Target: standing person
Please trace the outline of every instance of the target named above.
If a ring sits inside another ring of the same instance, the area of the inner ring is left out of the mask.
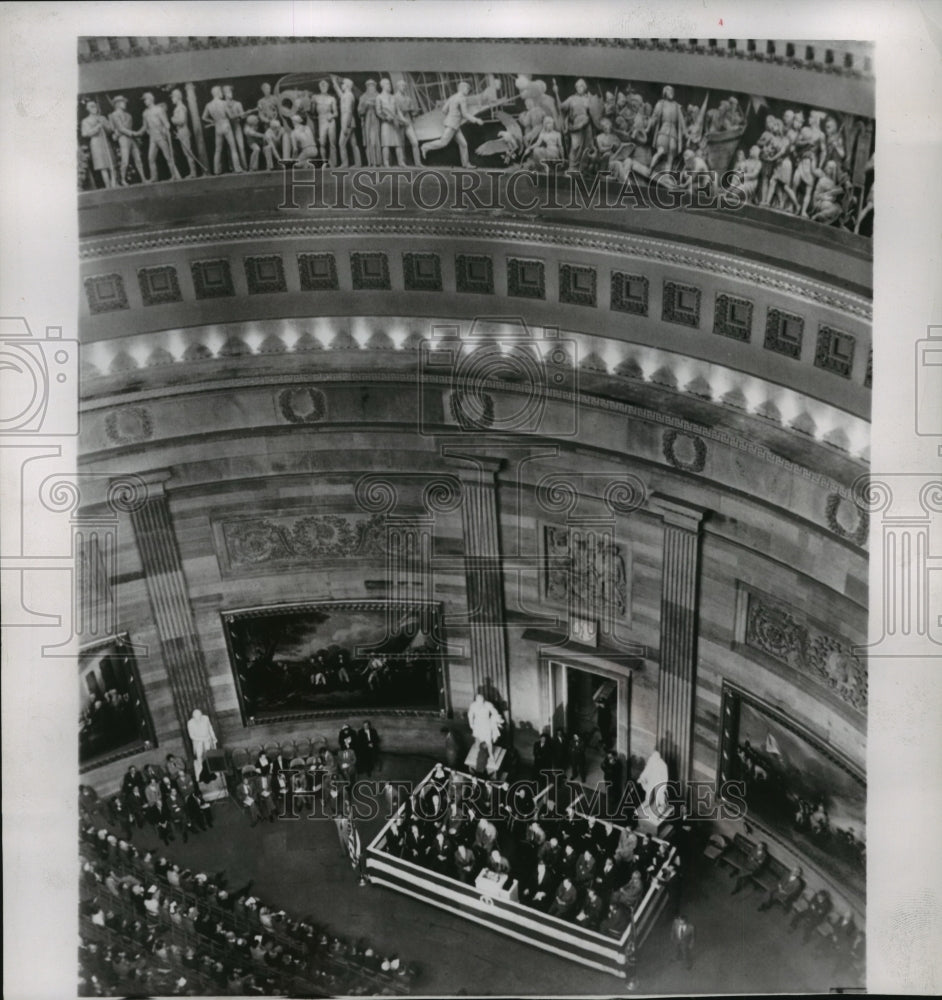
[[[609,749],[601,764],[601,768],[606,788],[606,794],[608,806],[609,816],[614,818],[614,814],[621,801],[623,789],[622,772],[622,764],[615,749]]]
[[[380,123],[377,112],[378,93],[375,80],[370,79],[366,81],[364,94],[360,98],[357,109],[361,120],[367,165],[377,167],[382,165],[382,150],[380,138]]]
[[[349,153],[352,153],[354,165],[359,168],[362,162],[360,150],[356,140],[355,131],[356,120],[355,113],[357,103],[352,79],[344,78],[341,82],[335,75],[332,80],[339,104],[340,129],[339,142],[340,165],[344,167],[349,166]]]
[[[117,181],[120,186],[127,186],[126,172],[132,158],[140,180],[146,183],[148,178],[144,170],[140,149],[137,140],[145,131],[144,127],[138,130],[134,130],[132,116],[127,110],[127,98],[119,94],[111,101],[114,109],[108,118],[118,142],[119,162]]]
[[[193,150],[191,131],[189,125],[189,112],[184,102],[182,92],[178,89],[174,89],[171,93],[172,109],[170,119],[171,123],[174,127],[176,137],[183,151],[189,166],[188,178],[197,177],[196,166],[199,162]]]
[[[338,764],[341,779],[350,787],[344,791],[344,801],[347,802],[347,796],[351,795],[352,788],[357,778],[357,758],[354,748],[352,735],[345,735],[338,757]]]
[[[391,165],[391,150],[395,151],[397,166],[406,166],[402,142],[402,125],[400,121],[391,83],[388,78],[381,78],[380,83],[380,88],[376,106],[377,115],[380,120],[380,139],[382,150],[383,165],[387,167]]]
[[[571,771],[571,780],[575,780],[578,777],[581,782],[585,783],[587,776],[587,772],[586,749],[583,741],[578,733],[574,733],[569,746],[569,763]]]
[[[313,97],[313,103],[318,129],[318,143],[328,162],[330,167],[335,167],[337,163],[337,140],[336,121],[338,114],[337,99],[329,93],[330,81],[325,78],[318,82],[318,92]]]
[[[267,128],[272,121],[278,120],[278,103],[276,98],[272,94],[271,84],[264,81],[261,85],[262,97],[258,98],[256,109],[259,118],[263,128]]]
[[[461,126],[466,122],[483,124],[482,120],[470,112],[467,101],[471,89],[469,81],[463,80],[458,84],[457,92],[446,100],[442,109],[444,117],[444,129],[441,138],[421,144],[420,154],[423,158],[428,151],[446,148],[454,139],[458,147],[462,167],[468,169],[472,167],[469,158],[467,142],[461,131]]]
[[[239,160],[244,170],[247,162],[242,124],[242,119],[244,115],[244,108],[241,102],[234,98],[234,88],[230,85],[223,86],[223,98],[226,102],[228,115],[239,154]]]
[[[577,170],[583,149],[588,148],[592,140],[592,126],[589,112],[590,104],[587,85],[585,79],[578,79],[575,85],[575,93],[561,103],[560,109],[563,114],[563,130],[569,134],[569,172]]]
[[[647,133],[653,133],[652,145],[656,148],[649,167],[652,176],[659,161],[666,157],[666,165],[662,169],[670,170],[682,146],[686,128],[681,105],[675,99],[674,88],[668,85],[663,88],[661,99],[656,103],[647,127]]]
[[[736,879],[736,884],[731,891],[731,895],[739,892],[752,877],[764,869],[768,862],[768,850],[766,842],[761,841],[752,851],[746,861],[741,872]]]
[[[401,79],[396,82],[394,98],[396,108],[405,138],[409,141],[412,151],[414,166],[422,165],[421,151],[413,125],[413,119],[417,112],[414,102],[407,92],[407,84],[405,79]]]
[[[534,767],[540,780],[543,785],[549,784],[551,779],[547,772],[553,771],[553,748],[548,731],[544,729],[537,741],[534,743],[533,752]]]
[[[251,827],[255,827],[261,819],[256,799],[256,792],[251,782],[247,776],[244,774],[235,791],[235,796],[240,805],[247,813],[249,817]]]
[[[358,768],[366,777],[371,777],[374,769],[379,770],[378,762],[379,750],[379,736],[369,720],[364,720],[362,727],[356,732],[355,746]]]
[[[181,179],[174,160],[171,145],[171,128],[165,105],[156,103],[153,93],[147,92],[143,95],[144,110],[143,115],[143,123],[148,135],[148,162],[151,182],[157,181],[157,153],[161,153],[174,180]]]
[[[214,150],[213,173],[217,175],[222,172],[222,159],[224,146],[228,149],[233,172],[239,173],[243,172],[228,111],[228,104],[223,98],[223,89],[215,85],[211,90],[211,99],[204,108],[201,118],[203,123],[214,126]]]
[[[108,119],[101,115],[96,101],[90,99],[85,105],[87,116],[81,121],[81,136],[88,140],[93,170],[97,172],[104,187],[111,188],[115,186],[114,163],[109,137],[112,127]]]
[[[675,959],[682,959],[687,969],[691,969],[695,934],[694,926],[680,913],[673,921],[671,931]]]

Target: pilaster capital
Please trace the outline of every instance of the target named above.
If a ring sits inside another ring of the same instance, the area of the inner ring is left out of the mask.
[[[649,509],[662,518],[665,524],[695,533],[699,533],[702,522],[709,510],[684,501],[657,493],[653,493],[649,500]]]

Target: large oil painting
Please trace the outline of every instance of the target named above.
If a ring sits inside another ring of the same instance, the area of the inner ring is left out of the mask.
[[[835,877],[862,898],[866,890],[866,783],[862,774],[834,750],[785,715],[727,684],[724,688],[722,777],[743,782],[749,817],[805,855],[811,863]]]
[[[157,745],[156,737],[140,681],[133,646],[125,634],[110,637],[79,650],[79,766],[84,770]]]
[[[221,615],[245,724],[253,724],[354,709],[445,712],[445,679],[438,606],[384,601],[336,601],[227,611]]]

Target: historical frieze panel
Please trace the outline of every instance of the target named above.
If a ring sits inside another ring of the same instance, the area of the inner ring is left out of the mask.
[[[568,609],[591,608],[596,617],[623,620],[629,616],[630,608],[629,571],[630,557],[625,546],[614,541],[610,533],[547,523],[543,528],[543,595],[546,602],[563,605]]]
[[[844,704],[861,713],[867,712],[868,678],[866,661],[855,654],[853,644],[784,602],[740,584],[745,613],[741,626],[741,640],[746,648],[764,655],[826,689]]]
[[[246,518],[223,518],[213,521],[213,532],[221,570],[226,575],[276,571],[281,568],[316,565],[335,560],[385,558],[385,518],[383,514],[368,514],[312,513],[295,511],[290,513],[274,512]]]

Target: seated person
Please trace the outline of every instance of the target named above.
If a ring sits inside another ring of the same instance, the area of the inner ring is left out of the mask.
[[[609,856],[605,858],[601,868],[597,870],[592,882],[593,889],[606,899],[616,887],[618,878],[617,869],[613,858]]]
[[[764,869],[768,862],[768,850],[766,842],[762,841],[755,846],[746,860],[741,872],[736,879],[736,884],[731,891],[731,895],[739,892],[750,879]]]
[[[559,875],[566,875],[571,878],[575,878],[576,866],[578,856],[572,843],[566,843],[561,854],[558,859],[556,868]]]
[[[532,906],[546,912],[554,900],[557,883],[553,870],[543,861],[538,861],[535,866],[530,877],[524,880],[522,890],[522,900]]]
[[[574,881],[580,888],[584,889],[593,881],[597,868],[597,863],[595,858],[591,851],[587,848],[576,858],[574,872]]]
[[[488,855],[494,849],[497,839],[497,831],[495,825],[482,816],[477,825],[474,838],[474,848],[476,852],[483,856]]]
[[[554,870],[558,870],[562,856],[562,849],[558,838],[553,834],[538,850],[537,855],[538,859]]]
[[[645,888],[640,871],[634,870],[627,884],[613,893],[612,900],[620,906],[633,912],[644,898]]]
[[[565,918],[569,917],[572,913],[578,900],[578,891],[569,877],[564,875],[557,889],[552,902],[548,911],[550,915]]]
[[[620,938],[630,924],[630,912],[613,900],[609,906],[608,911],[598,927],[601,932],[613,938]]]
[[[775,888],[768,892],[765,901],[757,908],[761,911],[766,911],[774,905],[780,905],[788,912],[791,908],[792,904],[800,895],[804,887],[801,866],[796,866],[785,876],[781,878]]]
[[[587,820],[582,844],[595,855],[603,856],[609,853],[610,841],[613,831],[609,825],[591,816]]]
[[[825,888],[816,892],[806,909],[802,911],[795,910],[788,930],[793,931],[803,922],[805,922],[804,942],[807,943],[815,929],[829,914],[833,906],[830,894]]]
[[[428,850],[428,863],[432,869],[443,875],[451,875],[454,850],[454,845],[443,830],[439,830],[433,838]]]
[[[459,880],[469,885],[474,882],[475,875],[479,867],[478,861],[474,853],[470,847],[465,844],[459,844],[454,853],[454,863],[457,876]]]
[[[633,862],[638,845],[638,836],[633,828],[626,827],[621,829],[618,842],[614,854],[614,861],[629,865]]]
[[[508,880],[506,877],[510,873],[510,864],[506,857],[503,856],[499,850],[495,848],[489,855],[486,864],[486,868],[494,873],[505,877],[500,884],[505,885]]]
[[[587,891],[585,899],[575,918],[576,922],[592,930],[598,929],[600,923],[605,912],[604,900],[591,886]]]

